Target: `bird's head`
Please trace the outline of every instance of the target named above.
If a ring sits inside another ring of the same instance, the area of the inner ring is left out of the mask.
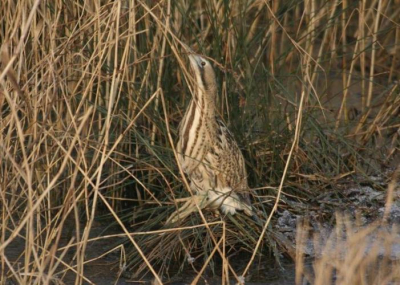
[[[197,88],[199,88],[207,93],[215,93],[217,89],[216,80],[215,74],[212,66],[208,60],[196,53],[190,48],[187,45],[183,44],[185,50],[186,50],[190,63],[191,69],[194,75],[194,79],[196,80]]]

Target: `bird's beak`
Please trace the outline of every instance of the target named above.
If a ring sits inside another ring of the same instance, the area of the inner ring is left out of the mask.
[[[194,52],[191,48],[182,42],[182,45],[184,49],[187,53],[187,55],[190,61],[192,68],[196,70],[200,67],[201,67],[201,61],[202,63],[201,57]]]
[[[185,51],[190,54],[195,52],[189,47],[189,46],[182,42],[181,43]]]

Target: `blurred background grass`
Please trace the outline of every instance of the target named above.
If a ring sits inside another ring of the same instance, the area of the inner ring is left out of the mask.
[[[1,69],[0,80],[1,227],[1,279],[11,276],[24,284],[49,281],[63,263],[60,239],[66,235],[74,240],[75,258],[68,262],[77,274],[78,283],[84,279],[85,252],[93,223],[106,220],[108,224],[126,227],[124,231],[158,229],[175,207],[175,199],[188,196],[180,177],[169,137],[176,138],[177,127],[191,96],[186,80],[185,55],[181,53],[179,39],[213,60],[219,87],[218,108],[242,149],[246,160],[250,186],[256,189],[253,199],[257,208],[268,214],[276,193],[293,139],[297,116],[301,114],[300,134],[285,182],[280,207],[305,216],[312,207],[318,207],[318,197],[328,192],[342,197],[341,191],[350,184],[369,184],[385,192],[385,186],[377,185],[371,177],[389,178],[399,161],[399,77],[400,1],[328,1],[324,0],[250,1],[180,1],[30,1],[3,1],[0,16]],[[5,251],[18,235],[26,245],[18,260],[23,264],[18,267],[7,258]],[[333,211],[348,205],[330,205],[320,214],[323,219],[331,219]],[[299,111],[299,103],[303,93],[304,107]]]

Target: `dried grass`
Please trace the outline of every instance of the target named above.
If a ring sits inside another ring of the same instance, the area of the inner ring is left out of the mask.
[[[291,247],[271,231],[272,205],[305,214],[303,208],[297,207],[299,201],[307,207],[325,189],[340,191],[337,183],[345,177],[369,179],[368,174],[380,174],[398,160],[399,90],[396,82],[399,78],[399,1],[247,1],[68,1],[2,1],[0,13],[1,66],[0,71],[0,230],[0,284],[12,279],[19,284],[61,284],[69,273],[76,284],[91,283],[84,266],[97,258],[87,258],[88,246],[96,239],[108,239],[106,232],[93,237],[94,224],[108,225],[125,237],[131,249],[127,254],[121,244],[98,253],[98,259],[112,249],[122,252],[120,274],[127,267],[152,272],[158,282],[175,261],[185,264],[188,254],[200,261],[193,266],[199,281],[205,268],[220,258],[222,283],[228,283],[231,276],[240,282],[252,263],[242,273],[231,265],[229,255],[242,249],[250,254],[265,254],[268,246],[277,256],[280,249]],[[180,46],[180,40],[213,59],[220,84],[219,108],[245,153],[251,186],[255,187],[254,202],[262,217],[271,217],[266,224],[260,225],[240,216],[223,219],[206,212],[195,215],[174,230],[164,227],[163,222],[174,209],[179,198],[188,197],[187,183],[175,160],[174,142],[178,123],[190,98],[190,78]],[[24,249],[14,257],[12,247],[22,243]],[[159,259],[169,255],[168,263]],[[161,248],[154,252],[154,243]]]

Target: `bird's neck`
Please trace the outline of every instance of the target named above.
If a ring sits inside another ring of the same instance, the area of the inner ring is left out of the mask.
[[[216,96],[217,96],[216,92],[212,91],[212,92],[199,89],[198,89],[193,99],[195,104],[200,111],[203,117],[204,116],[210,118],[214,118],[216,113]]]

